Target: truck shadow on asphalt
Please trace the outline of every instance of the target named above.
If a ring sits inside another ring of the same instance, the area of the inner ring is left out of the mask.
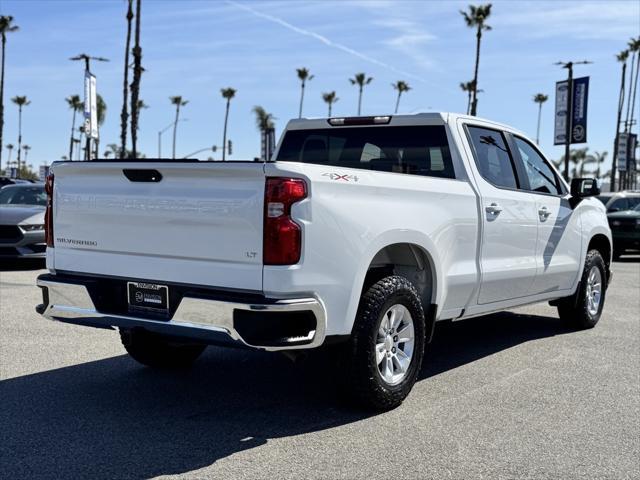
[[[330,379],[332,373],[321,353],[299,367],[282,356],[252,351],[210,348],[192,370],[184,372],[159,372],[141,367],[124,355],[6,380],[0,382],[0,432],[0,461],[4,478],[146,478],[162,475],[187,473],[210,465],[235,453],[265,444],[267,440],[324,430],[362,420],[376,414],[343,407]],[[501,313],[479,319],[438,326],[421,375],[422,381],[522,343],[567,332],[556,318]]]

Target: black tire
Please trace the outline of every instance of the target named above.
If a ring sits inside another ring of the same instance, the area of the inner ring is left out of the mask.
[[[590,250],[587,255],[584,268],[578,289],[574,295],[561,300],[558,304],[558,312],[561,319],[570,327],[576,329],[589,329],[594,327],[598,322],[601,316],[605,301],[607,285],[606,267],[604,261],[600,252],[596,250]],[[590,313],[587,295],[588,283],[589,275],[593,268],[597,268],[600,272],[601,280],[601,295],[598,307],[595,313]]]
[[[149,367],[163,369],[182,368],[186,368],[192,365],[205,349],[206,345],[187,343],[180,343],[159,334],[140,329],[121,329],[120,334],[121,340],[124,347],[130,356],[138,362]]]
[[[365,407],[383,411],[392,409],[400,405],[407,396],[415,383],[422,365],[425,343],[425,316],[419,295],[410,281],[400,276],[388,276],[373,284],[362,296],[350,341],[344,347],[343,367],[346,373],[344,387],[352,400]],[[398,304],[406,307],[412,317],[415,337],[413,353],[404,377],[399,383],[392,385],[384,381],[376,360],[376,340],[383,317],[389,308]]]

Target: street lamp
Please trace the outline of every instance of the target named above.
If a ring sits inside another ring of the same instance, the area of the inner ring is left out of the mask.
[[[164,128],[159,131],[158,132],[158,159],[162,159],[161,150],[161,138],[163,133],[167,130],[173,126],[174,126],[175,122],[172,122]],[[184,121],[188,121],[188,118],[182,118],[177,121],[179,122]]]

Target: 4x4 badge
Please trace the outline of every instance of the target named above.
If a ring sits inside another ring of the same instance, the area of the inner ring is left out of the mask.
[[[351,181],[356,182],[360,181],[356,175],[340,174],[332,172],[330,173],[326,173],[322,174],[322,176],[326,176],[335,181],[344,181],[349,182]]]

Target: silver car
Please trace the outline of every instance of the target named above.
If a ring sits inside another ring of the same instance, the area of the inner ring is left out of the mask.
[[[8,185],[0,189],[0,259],[15,258],[45,258],[46,249],[44,226],[44,218],[47,199],[43,184],[17,184],[15,185]]]

